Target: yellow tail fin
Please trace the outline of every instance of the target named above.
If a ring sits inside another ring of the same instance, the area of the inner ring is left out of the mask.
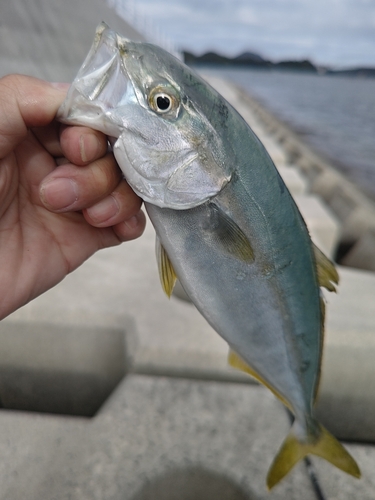
[[[317,424],[319,427],[318,431],[319,435],[317,439],[312,443],[301,443],[295,435],[292,429],[286,438],[274,460],[267,475],[267,485],[269,489],[273,488],[292,468],[295,464],[309,454],[316,455],[325,459],[343,471],[357,478],[362,475],[356,462],[336,438],[331,434],[321,425]]]

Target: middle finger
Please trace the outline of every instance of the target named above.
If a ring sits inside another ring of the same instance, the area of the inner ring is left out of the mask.
[[[78,166],[71,164],[63,164],[52,171],[42,182],[40,186],[40,197],[43,204],[50,210],[55,212],[78,211],[93,205],[111,193],[120,182],[122,175],[112,154],[108,152],[105,156],[85,166]]]

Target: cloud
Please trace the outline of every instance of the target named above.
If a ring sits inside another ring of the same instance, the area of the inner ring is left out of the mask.
[[[137,5],[161,30],[179,46],[200,53],[212,49],[233,55],[245,50],[255,50],[273,59],[309,57],[318,62],[344,65],[348,62],[362,64],[375,65],[375,0],[205,0],[164,0],[156,2],[152,0],[137,0]]]
[[[259,19],[256,13],[255,9],[249,6],[242,6],[236,11],[235,15],[235,19],[239,23],[247,25],[254,26],[259,25]]]

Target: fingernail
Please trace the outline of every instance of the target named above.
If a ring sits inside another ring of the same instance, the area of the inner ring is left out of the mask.
[[[59,178],[47,182],[40,187],[40,196],[43,203],[54,210],[62,210],[67,209],[73,205],[78,199],[78,186],[72,179]]]
[[[134,229],[138,226],[139,222],[137,215],[133,216],[129,219],[125,221],[125,223],[130,229]]]
[[[113,217],[118,213],[120,208],[116,199],[112,195],[107,197],[98,203],[87,209],[87,213],[92,220],[97,223],[101,222],[105,222]]]
[[[91,161],[92,159],[96,157],[100,147],[100,142],[96,135],[92,134],[82,134],[79,139],[80,153],[82,161],[85,162]]]
[[[70,86],[70,84],[69,83],[57,82],[50,82],[50,85],[55,88],[63,91],[67,91]]]

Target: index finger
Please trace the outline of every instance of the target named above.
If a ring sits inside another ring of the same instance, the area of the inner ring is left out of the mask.
[[[65,88],[60,88],[42,80],[32,77],[20,75],[9,75],[0,79],[0,159],[6,157],[15,147],[19,143],[26,137],[28,128],[44,126],[53,121],[59,107],[65,98],[66,92]]]
[[[77,165],[86,165],[99,158],[105,155],[108,149],[108,139],[103,133],[83,126],[70,126],[64,125],[54,120],[49,126],[32,128],[33,133],[46,150],[59,162],[63,159]]]

